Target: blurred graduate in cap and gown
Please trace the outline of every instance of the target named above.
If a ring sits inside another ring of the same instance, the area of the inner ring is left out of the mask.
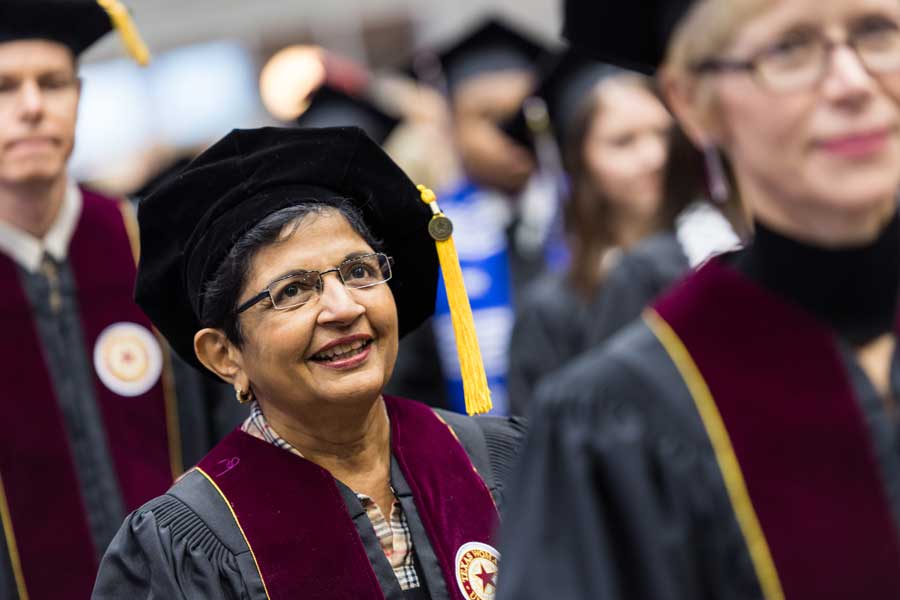
[[[515,242],[519,206],[518,201],[534,172],[535,162],[528,150],[505,133],[499,126],[515,112],[533,85],[537,64],[546,51],[541,43],[498,19],[492,18],[480,23],[461,37],[438,52],[441,75],[449,97],[456,145],[464,173],[463,179],[442,194],[445,210],[461,226],[457,245],[480,337],[485,364],[498,412],[507,413],[506,371],[508,342],[514,318],[513,305],[516,292],[543,269],[544,258],[541,252],[524,251]],[[462,405],[461,375],[452,350],[454,343],[446,295],[440,291],[435,317],[435,332],[447,382],[451,405],[458,411]]]
[[[900,466],[896,402],[900,395],[900,358],[897,351],[900,238],[897,197],[900,178],[900,8],[895,0],[788,0],[776,3],[731,0],[592,2],[572,0],[565,4],[568,39],[606,59],[652,71],[658,64],[661,87],[689,138],[705,152],[712,187],[731,181],[754,215],[754,235],[747,247],[712,259],[653,303],[641,319],[541,384],[520,466],[513,478],[501,546],[504,559],[498,590],[499,599],[562,598],[893,598],[900,595]]]
[[[712,257],[739,247],[750,233],[750,219],[747,208],[742,204],[738,195],[732,192],[715,198],[711,196],[706,179],[706,169],[703,155],[676,124],[670,133],[668,162],[664,178],[665,203],[658,217],[658,231],[623,254],[606,277],[602,295],[597,296],[591,307],[594,318],[585,333],[585,349],[597,347],[640,316],[644,309],[674,284]]]
[[[126,201],[108,198],[74,184],[66,169],[73,146],[81,85],[76,68],[80,54],[116,26],[133,58],[144,64],[149,58],[126,8],[114,0],[12,0],[0,4],[0,275],[4,291],[0,312],[8,421],[0,446],[0,515],[4,532],[0,554],[0,598],[86,598],[90,593],[99,560],[126,513],[167,489],[182,470],[183,461],[199,459],[212,445],[193,406],[179,404],[168,351],[133,300],[138,244],[134,215]]]
[[[136,291],[137,301],[184,359],[228,382],[251,407],[250,417],[167,492],[130,514],[103,558],[93,597],[227,598],[486,599],[494,597],[499,556],[491,542],[504,502],[504,483],[523,435],[523,423],[513,418],[461,416],[383,393],[397,358],[399,338],[414,330],[433,312],[440,264],[454,313],[459,359],[466,376],[466,406],[470,414],[490,411],[490,395],[451,233],[453,228],[429,188],[415,186],[379,146],[356,127],[234,130],[143,201],[139,214],[143,250]]]
[[[586,349],[590,332],[601,325],[596,322],[605,315],[594,310],[605,290],[605,279],[622,255],[646,237],[664,228],[660,215],[675,201],[684,205],[679,195],[669,194],[664,185],[667,162],[667,149],[672,120],[646,76],[590,59],[574,49],[566,49],[543,69],[541,80],[519,112],[505,127],[513,137],[532,147],[541,171],[550,175],[558,184],[543,200],[552,213],[545,222],[541,245],[554,244],[550,237],[562,237],[569,254],[567,264],[553,268],[530,284],[516,302],[516,319],[509,350],[510,408],[514,414],[525,414],[540,377],[555,370]]]
[[[363,95],[346,92],[326,82],[314,92],[308,101],[308,105],[296,120],[298,126],[304,128],[315,128],[345,126],[355,126],[361,128],[374,142],[383,147],[401,122],[401,116],[389,114],[385,108],[380,107]]]

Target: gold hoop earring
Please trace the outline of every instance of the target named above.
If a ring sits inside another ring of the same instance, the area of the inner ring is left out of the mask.
[[[249,403],[253,400],[253,396],[252,391],[248,389],[246,391],[236,388],[235,391],[237,400],[241,404],[245,404]]]

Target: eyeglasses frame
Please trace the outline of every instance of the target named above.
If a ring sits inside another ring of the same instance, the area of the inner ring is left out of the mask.
[[[699,62],[689,67],[692,72],[699,75],[729,72],[749,72],[760,85],[769,91],[778,92],[794,91],[794,89],[787,90],[780,90],[770,85],[760,73],[759,64],[762,59],[774,52],[775,45],[760,49],[744,60],[735,60],[711,58]],[[835,49],[841,47],[846,47],[852,50],[860,64],[867,72],[873,75],[885,75],[893,73],[900,73],[900,65],[897,69],[890,71],[873,71],[857,48],[851,35],[847,35],[843,41],[835,41],[821,32],[819,36],[826,51],[819,66],[820,71],[815,80],[806,85],[794,88],[798,90],[816,86],[821,82],[828,70],[828,62],[831,58]]]
[[[349,289],[364,289],[387,283],[393,276],[391,266],[395,263],[393,258],[381,252],[374,252],[349,258],[341,262],[337,267],[323,271],[307,270],[297,270],[271,281],[266,288],[237,307],[234,314],[239,315],[258,303],[268,297],[272,303],[272,308],[276,310],[286,310],[299,307],[309,303],[309,301],[282,307],[276,306],[271,290],[272,286],[279,282],[293,277],[300,273],[315,273],[319,276],[316,289],[321,290],[324,286],[324,276],[332,272],[337,273],[345,287]],[[376,256],[384,257],[388,271],[387,279],[362,286],[347,286],[341,274],[341,267],[350,262],[365,258]]]

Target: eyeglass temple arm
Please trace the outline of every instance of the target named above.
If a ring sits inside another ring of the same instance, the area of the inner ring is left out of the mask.
[[[751,61],[734,61],[715,59],[711,59],[696,64],[691,67],[692,71],[699,74],[727,71],[749,71],[754,69],[754,63]]]
[[[248,300],[237,308],[236,314],[240,314],[253,306],[264,299],[269,296],[269,291],[270,290],[266,289],[256,295]]]

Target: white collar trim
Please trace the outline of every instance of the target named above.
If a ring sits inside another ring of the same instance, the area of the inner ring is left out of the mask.
[[[38,272],[45,252],[59,262],[64,261],[67,257],[69,245],[76,229],[81,213],[83,202],[81,191],[75,183],[70,181],[57,217],[44,238],[40,239],[7,223],[0,221],[0,250],[29,272]]]
[[[697,201],[688,206],[676,219],[676,237],[692,268],[696,268],[712,257],[740,247],[740,239],[730,224],[720,211],[704,201]]]

